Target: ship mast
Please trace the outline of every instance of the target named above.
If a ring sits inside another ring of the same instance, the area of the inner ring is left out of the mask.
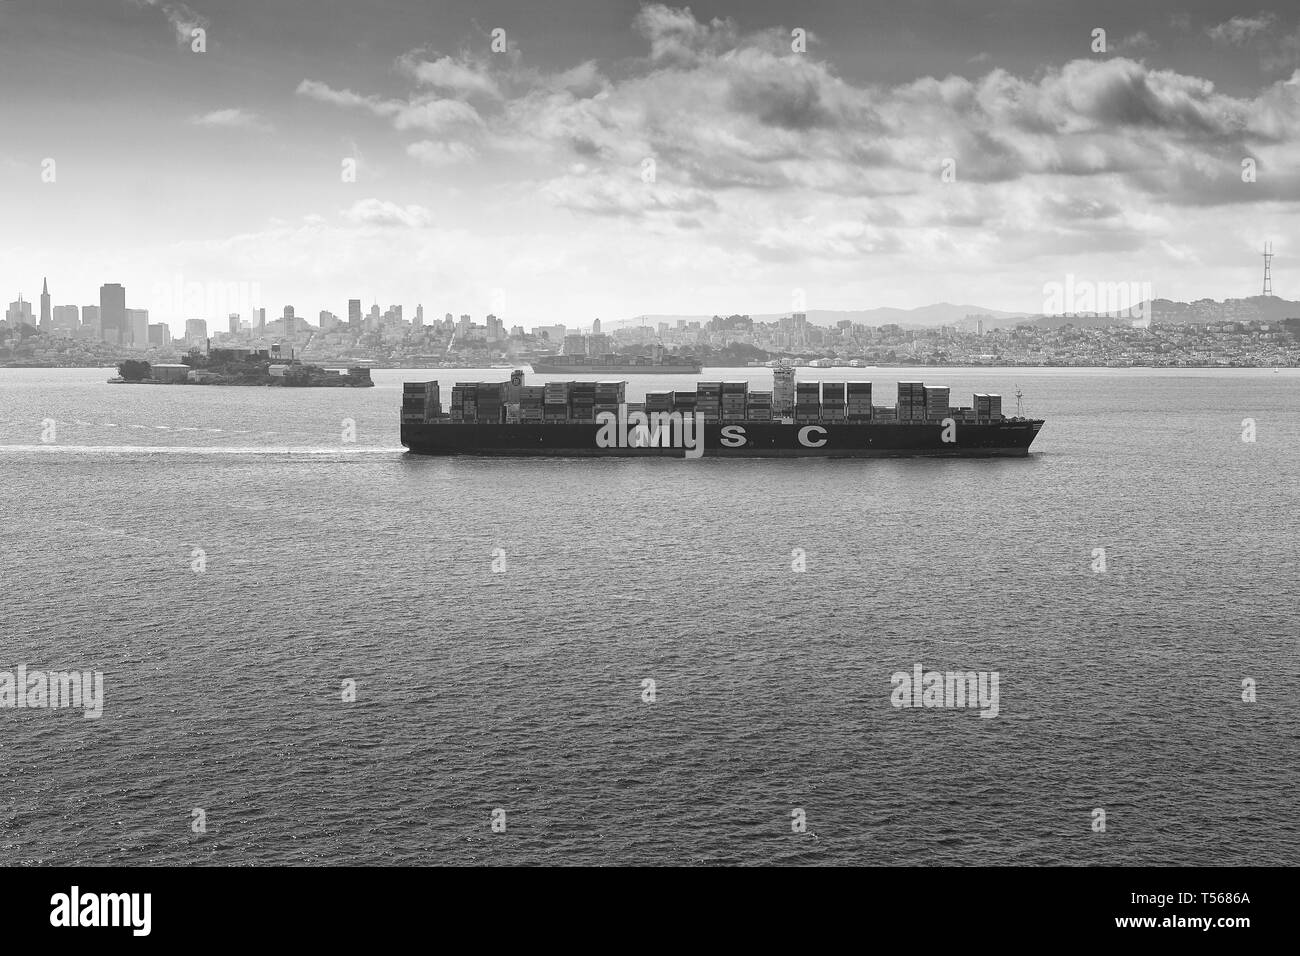
[[[1017,418],[1023,418],[1023,393],[1020,387],[1016,386],[1015,396],[1017,400]]]

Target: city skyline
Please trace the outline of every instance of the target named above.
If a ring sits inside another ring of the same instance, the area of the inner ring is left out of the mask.
[[[269,326],[285,327],[281,319],[265,321],[266,306],[256,297],[257,287],[237,286],[206,288],[199,286],[194,294],[205,295],[210,306],[194,310],[180,310],[183,318],[154,322],[160,293],[164,299],[185,296],[183,284],[179,278],[161,293],[156,287],[150,294],[151,309],[132,309],[122,306],[128,314],[143,314],[149,326],[166,325],[169,338],[189,338],[189,330],[199,323],[211,326],[214,333],[222,320],[239,320],[239,328],[263,331]],[[1202,297],[1198,300],[1181,300],[1175,297],[1151,295],[1145,298],[1137,296],[1138,284],[1133,284],[1132,290],[1116,290],[1121,297],[1109,303],[1115,308],[1108,308],[1104,299],[1096,308],[1044,308],[1034,312],[1008,312],[983,305],[966,303],[971,315],[999,315],[1051,316],[1124,314],[1140,304],[1157,300],[1230,302],[1251,298],[1262,293]],[[284,304],[282,315],[296,320],[295,327],[327,329],[322,321],[327,315],[334,326],[359,328],[366,317],[381,317],[386,321],[394,317],[401,324],[405,303],[393,303],[383,310],[377,298],[368,309],[364,309],[361,300],[354,297],[347,300],[347,319],[343,320],[331,309],[306,309],[304,315],[318,314],[318,321],[315,325],[303,315],[295,315],[296,304]],[[104,289],[111,287],[122,288],[118,283],[104,283],[99,286],[99,303],[82,307],[70,302],[50,307],[51,298],[46,275],[42,280],[40,321],[31,315],[31,323],[43,329],[78,327],[76,310],[102,309]],[[568,318],[562,322],[511,321],[489,312],[480,314],[486,321],[497,320],[506,328],[517,326],[530,330],[562,326],[572,329],[592,328],[599,335],[602,320],[598,316],[585,319]],[[786,310],[745,312],[729,311],[712,313],[712,317],[741,315],[767,317],[776,315],[834,311],[848,314],[890,311],[901,311],[888,306],[873,305],[835,310],[815,310],[792,308]],[[621,319],[605,320],[611,328],[652,327],[664,316],[641,313]],[[1271,263],[1274,257],[1270,244],[1266,253],[1262,296],[1286,301],[1286,297],[1273,291]],[[414,311],[417,320],[405,324],[417,328],[425,324],[423,303],[416,303]],[[906,311],[924,312],[929,309],[953,304],[945,302],[929,302]],[[31,306],[32,302],[20,292],[10,306]],[[472,317],[475,313],[446,311],[446,319]],[[688,319],[708,319],[708,313],[693,312],[681,317]],[[1054,283],[1067,289],[1074,283],[1075,276],[1068,274],[1065,283]],[[58,319],[59,313],[72,309],[71,322]],[[1106,285],[1082,280],[1079,285],[1094,288]],[[935,325],[933,321],[915,323],[920,326]],[[12,313],[7,311],[5,318],[9,325]],[[1052,296],[1045,295],[1045,303],[1050,303]]]
[[[1044,284],[1071,272],[1095,281],[1150,281],[1156,296],[1181,300],[1251,294],[1263,242],[1273,241],[1279,276],[1295,253],[1284,240],[1300,187],[1300,21],[1280,7],[1247,13],[1221,2],[1190,15],[1173,4],[1095,4],[1086,9],[1004,2],[955,11],[813,4],[795,13],[778,3],[666,5],[561,3],[563,16],[490,3],[451,2],[436,12],[386,3],[381,18],[347,4],[72,2],[79,15],[23,2],[0,7],[0,61],[6,128],[23,131],[0,148],[0,201],[25,228],[5,244],[0,284],[25,295],[32,276],[57,273],[56,301],[91,302],[103,275],[143,294],[178,275],[207,285],[258,284],[265,302],[296,302],[308,284],[331,312],[358,295],[531,324],[664,313],[777,312],[801,296],[809,310],[972,302],[1003,311],[1038,312]],[[150,308],[151,318],[177,330],[189,316]]]

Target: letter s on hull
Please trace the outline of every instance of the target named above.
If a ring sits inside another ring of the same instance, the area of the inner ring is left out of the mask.
[[[721,428],[721,444],[730,448],[741,447],[747,444],[747,440],[743,426],[735,425],[729,425]]]
[[[804,447],[815,448],[824,446],[827,443],[824,437],[814,440],[810,437],[812,432],[818,432],[822,437],[826,434],[825,429],[820,426],[811,425],[801,428],[798,434],[798,438],[800,442]]]

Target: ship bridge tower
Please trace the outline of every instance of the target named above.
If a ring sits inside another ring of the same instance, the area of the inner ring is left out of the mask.
[[[795,371],[794,367],[783,362],[773,369],[773,418],[793,419],[796,388]]]

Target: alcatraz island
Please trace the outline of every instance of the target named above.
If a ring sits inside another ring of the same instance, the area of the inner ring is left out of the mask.
[[[119,375],[108,380],[114,384],[140,384],[297,387],[374,387],[369,367],[329,368],[302,363],[291,355],[282,358],[277,344],[270,349],[210,348],[205,355],[196,348],[183,355],[179,364],[151,364],[143,360],[126,360],[117,364]]]

